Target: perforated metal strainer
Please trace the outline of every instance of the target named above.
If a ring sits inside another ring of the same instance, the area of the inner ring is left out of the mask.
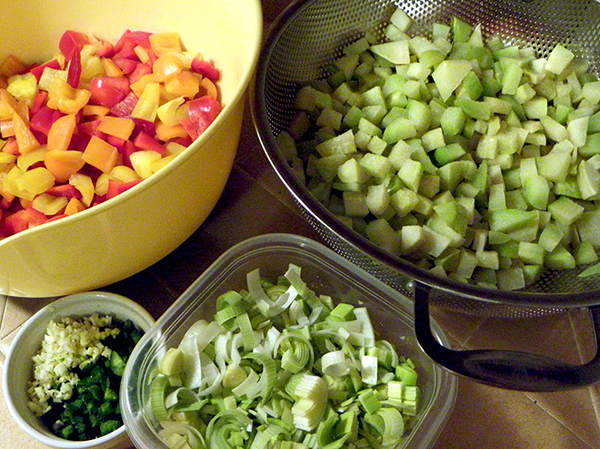
[[[369,32],[382,40],[392,12],[399,6],[416,22],[410,32],[428,37],[434,22],[450,23],[452,17],[456,16],[472,24],[481,24],[484,36],[498,35],[507,44],[533,46],[540,56],[546,56],[557,43],[564,44],[589,63],[591,72],[600,75],[600,4],[593,0],[497,0],[491,1],[423,0],[301,0],[290,5],[273,24],[263,48],[252,93],[252,110],[259,138],[276,172],[292,194],[309,221],[334,250],[393,287],[400,293],[415,299],[415,322],[420,343],[434,360],[452,370],[484,382],[508,388],[531,390],[551,390],[577,387],[600,380],[600,355],[586,365],[572,366],[536,356],[508,351],[452,351],[438,345],[429,332],[429,302],[434,300],[445,306],[486,316],[521,317],[541,316],[578,307],[590,307],[596,331],[600,333],[600,276],[580,278],[578,269],[547,273],[537,282],[520,291],[493,290],[437,276],[407,260],[390,255],[345,225],[312,196],[296,177],[275,143],[275,137],[288,127],[294,113],[294,100],[298,89],[309,81],[325,77],[328,64],[341,56],[344,47]]]

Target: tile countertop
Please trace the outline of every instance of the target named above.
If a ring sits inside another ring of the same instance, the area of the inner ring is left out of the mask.
[[[294,233],[321,240],[301,215],[293,200],[270,166],[258,142],[248,113],[236,162],[224,194],[211,215],[192,237],[171,254],[147,270],[104,289],[127,296],[139,302],[158,318],[199,275],[221,254],[233,245],[252,236],[274,232]],[[552,393],[530,393],[497,389],[461,377],[455,407],[433,449],[472,448],[479,447],[501,449],[600,449],[600,385],[568,392]],[[590,360],[594,353],[595,344],[587,310],[576,310],[543,317],[514,319],[483,317],[449,310],[438,305],[433,307],[432,314],[449,336],[454,348],[498,348],[528,351],[550,356],[576,364]],[[0,296],[0,368],[3,361],[3,355],[20,324],[50,300],[14,299]],[[37,443],[21,431],[9,416],[4,400],[0,397],[0,449],[41,449],[47,447]],[[265,0],[263,5],[267,22],[273,19],[289,1],[285,0]],[[257,211],[261,211],[261,219],[256,219]]]

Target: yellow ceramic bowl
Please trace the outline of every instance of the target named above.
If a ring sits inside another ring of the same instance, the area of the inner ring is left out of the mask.
[[[246,89],[255,68],[262,37],[262,13],[260,0],[182,0],[175,2],[151,0],[14,0],[2,6],[6,26],[0,27],[0,60],[12,53],[29,62],[43,62],[56,53],[60,36],[67,29],[90,33],[114,43],[126,29],[152,32],[177,31],[187,49],[200,52],[220,69],[222,76],[220,84],[224,109],[208,130],[167,167],[133,188],[115,198],[78,214],[30,229],[0,241],[0,295],[39,297],[58,296],[101,287],[128,277],[148,267],[168,254],[189,237],[202,223],[213,209],[223,190],[230,173],[239,141]]]

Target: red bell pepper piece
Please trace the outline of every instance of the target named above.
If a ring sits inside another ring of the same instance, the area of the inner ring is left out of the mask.
[[[81,59],[81,55],[80,51],[73,51],[71,58],[69,62],[67,76],[67,82],[70,86],[74,88],[78,88],[80,80],[82,70]]]
[[[6,228],[4,217],[4,213],[0,213],[0,240],[9,236],[8,231]]]
[[[140,61],[138,60],[131,59],[120,57],[115,56],[112,60],[115,64],[125,75],[129,75],[134,71]]]
[[[135,68],[129,75],[130,84],[131,83],[133,83],[137,81],[145,75],[150,74],[154,71],[151,65],[149,64],[142,63],[138,63]]]
[[[13,203],[13,201],[9,201],[9,200],[3,197],[0,197],[0,210],[4,211],[9,209]]]
[[[183,120],[181,124],[190,136],[194,140],[200,136],[209,126],[215,119],[221,111],[221,104],[211,96],[205,95],[188,103],[189,117]]]
[[[220,77],[219,71],[208,61],[204,60],[197,56],[192,60],[191,65],[191,70],[204,76],[212,81],[218,81]]]
[[[126,141],[120,138],[114,136],[108,135],[107,134],[106,141],[109,143],[115,147],[116,147],[119,152],[121,152],[124,147]]]
[[[82,69],[81,64],[81,50],[84,45],[89,43],[89,39],[85,34],[71,30],[67,30],[62,36],[59,42],[59,49],[69,64],[68,69],[67,82],[71,87],[78,88]]]
[[[106,200],[106,195],[95,195],[91,205],[89,206],[92,207],[102,203]]]
[[[108,186],[106,196],[107,200],[112,198],[124,192],[138,184],[142,181],[142,179],[125,182],[113,179],[108,180]]]
[[[9,235],[12,235],[17,233],[42,224],[46,222],[48,219],[46,215],[30,206],[26,208],[18,211],[6,217],[5,221],[5,225]]]
[[[129,117],[133,111],[138,101],[137,95],[132,91],[127,95],[118,103],[110,109],[111,115],[119,117]]]
[[[157,152],[163,155],[166,153],[166,149],[161,143],[148,133],[142,131],[137,134],[133,141],[135,146],[142,150],[148,150]]]
[[[144,119],[137,118],[133,117],[135,118],[132,118],[135,124],[135,126],[133,134],[136,135],[140,132],[143,131],[151,135],[155,135],[155,130],[156,126],[155,123]]]
[[[89,41],[88,37],[83,33],[72,30],[67,30],[62,35],[58,45],[61,52],[67,60],[71,59],[74,52],[80,52],[82,47],[90,42]]]
[[[40,65],[34,66],[36,67],[31,68],[31,72],[36,78],[39,83],[39,81],[45,68],[48,67],[57,70],[61,69],[60,68],[60,64],[58,60],[54,59],[50,61]]]
[[[126,140],[124,145],[121,151],[121,153],[123,161],[123,165],[124,165],[130,168],[133,168],[132,163],[131,165],[130,155],[135,152],[140,150],[133,144],[134,143],[130,140]]]
[[[107,41],[102,41],[98,47],[96,49],[96,53],[99,57],[106,58],[112,58],[116,53],[114,46],[111,42]]]
[[[99,77],[93,78],[90,84],[90,90],[91,94],[90,99],[91,103],[100,105],[111,108],[124,99],[127,94],[131,91],[128,79],[125,77],[115,77],[103,76]]]
[[[121,36],[115,45],[115,51],[118,53],[122,51],[125,45],[131,45],[132,42],[133,46],[140,45],[146,49],[150,49],[150,43],[149,38],[152,33],[148,32],[138,31],[134,31],[126,30]]]
[[[134,50],[137,45],[139,45],[132,40],[125,40],[120,47],[115,46],[115,50],[116,52],[113,59],[125,59],[137,62],[140,62],[138,55],[137,55]]]
[[[91,120],[79,123],[78,126],[78,131],[83,134],[90,136],[95,136],[105,140],[106,134],[100,131],[98,131],[98,127],[100,123],[99,119],[95,120]]]
[[[47,219],[47,222],[50,222],[58,220],[62,218],[64,218],[68,216],[69,215],[63,214],[59,214],[54,216],[53,216]]]
[[[87,134],[80,133],[76,133],[71,137],[71,141],[68,148],[70,150],[79,151],[83,152],[87,146],[91,138],[91,136]]]
[[[182,137],[174,139],[171,141],[173,142],[185,147],[186,147],[190,146],[193,142],[192,138],[188,136],[186,137]]]
[[[33,131],[37,131],[47,136],[50,129],[53,123],[64,114],[57,110],[52,109],[45,105],[42,105],[36,113],[32,114],[30,121],[30,127]]]
[[[82,196],[81,192],[75,187],[69,184],[63,184],[59,185],[55,185],[46,191],[49,195],[61,197],[65,197],[69,199],[75,198],[80,199]]]
[[[34,102],[30,110],[30,116],[34,115],[39,111],[41,107],[45,105],[48,96],[48,92],[40,89],[34,100]]]

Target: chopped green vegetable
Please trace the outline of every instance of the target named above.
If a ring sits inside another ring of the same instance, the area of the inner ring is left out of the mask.
[[[327,68],[328,79],[343,79],[341,89],[314,80],[299,88],[298,101],[305,108],[292,121],[292,125],[303,118],[303,133],[293,126],[278,139],[295,143],[282,149],[298,171],[298,159],[306,169],[300,177],[327,207],[345,223],[390,254],[407,259],[421,267],[459,281],[504,289],[519,289],[538,279],[545,270],[578,269],[596,261],[600,240],[596,219],[592,225],[590,215],[597,213],[600,196],[600,83],[568,47],[557,44],[546,58],[537,56],[534,47],[505,46],[497,35],[484,40],[481,26],[455,17],[449,24],[434,23],[430,39],[410,34],[413,20],[397,8],[381,42],[363,37],[342,53],[352,55],[352,65],[344,64],[343,78],[336,62]],[[456,215],[456,209],[439,207],[453,201],[469,212]],[[337,112],[335,121],[319,119],[330,107]]]
[[[121,378],[128,357],[142,334],[141,330],[129,319],[124,322],[113,320],[111,316],[100,316],[96,314],[78,319],[67,317],[49,324],[40,352],[34,358],[34,379],[30,384],[28,392],[30,399],[29,406],[40,418],[47,428],[60,437],[70,440],[90,440],[114,431],[123,424],[118,402]]]
[[[216,299],[216,317],[234,315],[220,324],[216,321],[198,321],[189,328],[178,347],[169,349],[159,362],[156,376],[150,381],[150,408],[162,427],[158,434],[170,448],[214,449],[241,448],[259,449],[278,448],[301,449],[323,447],[331,449],[344,447],[393,448],[401,442],[419,405],[419,389],[416,370],[413,362],[399,355],[389,342],[377,338],[366,308],[335,300],[323,293],[317,294],[302,280],[300,267],[291,264],[285,274],[274,281],[263,278],[257,269],[247,274],[247,290],[227,292]]]

